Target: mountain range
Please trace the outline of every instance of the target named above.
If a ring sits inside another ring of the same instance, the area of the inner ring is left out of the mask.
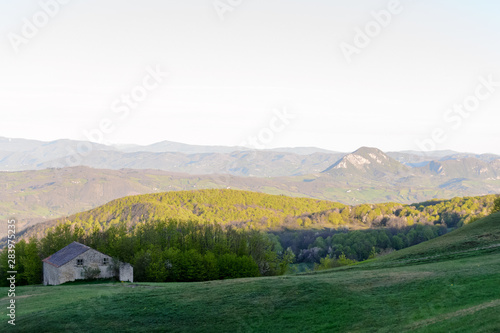
[[[48,142],[33,140],[5,138],[0,137],[0,171],[17,171],[78,166],[86,166],[94,168],[118,170],[123,168],[134,169],[151,169],[200,175],[211,174],[227,174],[235,176],[272,177],[296,176],[326,172],[337,175],[349,175],[369,172],[372,177],[384,173],[395,173],[402,174],[410,168],[415,172],[441,174],[447,170],[456,177],[498,178],[500,156],[491,154],[472,154],[449,151],[437,151],[429,152],[407,151],[382,153],[379,149],[363,147],[352,153],[336,152],[313,147],[281,148],[265,150],[252,150],[242,147],[208,146],[191,145],[167,141],[145,146],[133,145],[104,145],[86,141],[60,140]]]
[[[380,149],[363,147],[351,153],[327,151],[317,148],[287,148],[268,150],[250,150],[240,147],[191,146],[167,141],[148,146],[109,146],[81,141],[61,140],[46,142],[31,140],[0,138],[0,218],[19,217],[21,225],[34,223],[87,210],[118,198],[130,195],[182,190],[228,188],[334,201],[352,205],[364,203],[395,202],[410,204],[435,198],[451,198],[457,196],[473,196],[500,193],[500,156],[489,154],[478,155],[449,151],[423,152],[411,151],[383,153]]]
[[[66,140],[58,140],[50,142],[45,142],[32,140],[0,138],[0,171],[13,171],[36,170],[76,166],[86,166],[95,168],[119,170],[123,168],[138,169],[152,169],[193,174],[229,174],[239,176],[248,176],[271,177],[296,175],[320,172],[343,156],[344,154],[316,148],[287,148],[267,150],[251,150],[241,147],[197,146],[165,141],[147,146],[128,145],[124,146],[109,146],[82,141]]]

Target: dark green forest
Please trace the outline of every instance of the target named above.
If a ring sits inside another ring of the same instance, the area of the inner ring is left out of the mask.
[[[349,231],[345,230],[301,231],[287,231],[276,234],[282,247],[289,248],[293,251],[296,256],[296,262],[303,262],[318,263],[322,257],[340,257],[343,253],[349,258],[358,261],[366,260],[371,256],[382,254],[395,250],[399,250],[437,237],[446,234],[450,229],[443,225],[427,225],[420,224],[402,228],[387,228]]]

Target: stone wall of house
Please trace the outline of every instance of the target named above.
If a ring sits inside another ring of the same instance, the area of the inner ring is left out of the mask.
[[[59,272],[58,268],[50,264],[44,262],[43,265],[43,284],[46,285],[55,285],[59,284]]]
[[[99,268],[100,273],[98,278],[111,278],[114,274],[110,267],[112,259],[110,256],[101,253],[93,249],[91,249],[76,257],[64,265],[60,267],[60,269],[72,271],[74,272],[74,276],[73,280],[78,279],[84,279],[84,267]],[[83,259],[83,265],[77,265],[79,259]],[[107,264],[103,261],[107,258]]]
[[[119,280],[122,281],[126,281],[133,282],[133,268],[130,264],[126,263],[120,263],[120,267]]]
[[[79,278],[80,278],[80,270],[75,266],[77,265],[70,265],[71,262],[59,267],[58,268],[58,283],[56,284],[61,284],[69,281],[73,281]]]

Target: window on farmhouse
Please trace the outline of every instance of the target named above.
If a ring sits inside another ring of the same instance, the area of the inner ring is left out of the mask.
[[[108,265],[109,261],[109,258],[103,258],[103,265]]]
[[[77,266],[83,266],[83,259],[77,259]]]

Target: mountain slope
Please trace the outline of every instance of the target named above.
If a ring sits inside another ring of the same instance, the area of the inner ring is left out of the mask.
[[[74,157],[79,155],[76,153],[81,151],[86,153],[90,150],[94,152],[98,151],[109,150],[109,146],[84,141],[66,140],[57,140],[49,142],[30,140],[0,138],[0,170],[11,171],[42,169],[48,167],[58,167],[71,166],[79,161]]]
[[[419,169],[424,173],[430,173],[441,177],[460,178],[468,178],[475,179],[479,178],[494,179],[500,179],[500,160],[496,159],[491,161],[484,161],[474,158],[466,157],[468,158],[442,160],[440,161],[432,161],[427,166]]]

